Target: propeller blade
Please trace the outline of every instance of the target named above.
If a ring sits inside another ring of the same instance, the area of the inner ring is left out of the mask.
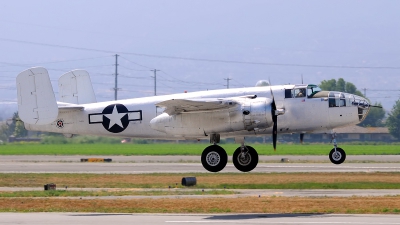
[[[273,145],[274,151],[276,151],[277,137],[277,123],[276,106],[275,101],[271,85],[271,82],[269,82],[270,84],[270,90],[272,98],[271,106],[271,110],[272,118],[274,124],[273,125],[273,131],[272,135],[273,141]]]
[[[304,134],[305,133],[300,133],[300,143],[303,144]]]
[[[273,116],[274,123],[273,128],[273,145],[274,151],[276,151],[277,137],[277,116]]]

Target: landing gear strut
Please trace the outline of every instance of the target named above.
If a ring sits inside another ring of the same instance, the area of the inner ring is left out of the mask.
[[[233,158],[232,158],[234,166],[239,170],[243,172],[248,172],[252,170],[257,166],[258,162],[258,154],[255,149],[250,146],[247,146],[243,145],[239,147],[234,151]]]
[[[338,148],[337,146],[336,135],[337,134],[332,132],[332,138],[331,143],[333,140],[334,148],[330,151],[329,155],[330,161],[334,164],[340,164],[344,162],[346,158],[346,154],[345,152],[342,148]]]
[[[242,145],[236,149],[234,153],[232,158],[234,166],[240,171],[244,172],[248,172],[252,170],[257,166],[258,162],[258,154],[255,149],[250,146],[246,146],[244,143],[246,138],[242,137],[236,137],[235,140],[236,143],[240,143]]]

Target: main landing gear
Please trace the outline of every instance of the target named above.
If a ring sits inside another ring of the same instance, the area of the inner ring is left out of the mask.
[[[228,157],[226,151],[221,147],[215,144],[214,144],[212,145],[211,145],[206,148],[205,149],[202,154],[201,159],[202,164],[205,169],[211,172],[218,172],[222,170],[226,166],[228,159]]]
[[[247,146],[243,145],[239,147],[234,151],[233,158],[232,158],[234,166],[239,170],[243,172],[248,172],[252,170],[257,166],[258,162],[258,154],[255,149],[250,146]]]
[[[202,154],[201,159],[202,164],[205,169],[211,172],[218,172],[222,170],[226,166],[228,159],[226,152],[223,148],[215,143],[219,143],[219,138],[220,140],[219,134],[211,134],[210,141],[214,145],[211,145],[204,149]],[[243,172],[249,172],[257,166],[258,162],[258,154],[255,149],[250,146],[244,145],[244,139],[243,137],[241,142],[241,146],[236,149],[234,153],[232,158],[234,166],[239,170]]]
[[[342,148],[338,148],[337,146],[336,135],[337,134],[332,132],[332,137],[331,143],[333,140],[334,148],[330,151],[329,155],[330,161],[334,164],[340,164],[344,162],[346,158],[346,154],[344,150]]]

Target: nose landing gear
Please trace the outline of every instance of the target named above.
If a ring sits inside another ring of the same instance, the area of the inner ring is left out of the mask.
[[[344,162],[346,158],[346,154],[344,150],[342,148],[338,148],[337,146],[336,135],[337,137],[336,133],[332,132],[331,141],[332,142],[333,140],[334,148],[330,151],[329,155],[330,161],[334,164],[340,164]]]

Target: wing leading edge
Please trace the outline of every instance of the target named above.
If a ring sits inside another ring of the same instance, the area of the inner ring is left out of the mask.
[[[208,111],[215,110],[220,110],[230,108],[236,106],[237,102],[231,99],[227,99],[217,98],[214,99],[210,98],[205,98],[201,99],[173,99],[164,101],[155,105],[157,106],[166,108],[164,112],[170,115],[173,115],[181,113],[190,112]]]

